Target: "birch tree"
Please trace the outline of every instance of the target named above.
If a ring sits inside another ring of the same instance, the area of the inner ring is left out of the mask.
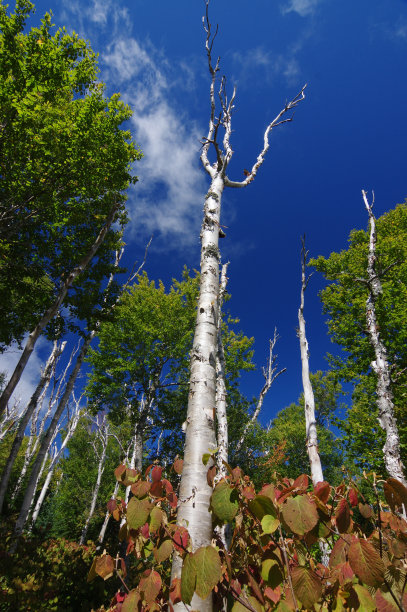
[[[384,460],[387,471],[391,477],[396,478],[406,486],[407,482],[404,473],[404,467],[400,454],[400,442],[394,408],[390,368],[388,360],[386,347],[380,337],[376,314],[376,303],[382,292],[382,286],[377,265],[376,245],[377,241],[375,216],[372,211],[373,203],[369,204],[366,192],[362,190],[363,199],[369,218],[370,233],[369,238],[369,246],[367,266],[367,277],[368,295],[366,301],[366,321],[370,342],[375,354],[375,359],[371,364],[372,368],[376,375],[377,379],[376,391],[377,395],[378,417],[379,423],[386,435],[386,440],[383,450]],[[386,270],[380,273],[385,274]]]
[[[306,330],[304,314],[304,307],[305,293],[310,277],[306,275],[306,267],[308,252],[305,247],[305,235],[301,240],[302,245],[301,252],[301,281],[300,304],[298,312],[298,335],[300,346],[302,373],[302,379],[304,398],[304,405],[306,432],[306,446],[309,459],[312,479],[314,486],[319,482],[324,481],[322,466],[318,447],[317,426],[315,410],[315,401],[314,394],[310,378],[309,361],[309,347],[306,335]]]
[[[5,497],[13,466],[18,454],[28,424],[37,406],[41,394],[48,384],[55,369],[57,359],[65,348],[66,342],[60,344],[55,340],[52,351],[46,363],[40,379],[27,407],[19,422],[17,430],[9,456],[1,477],[0,486],[0,513],[2,510]]]
[[[226,385],[225,360],[224,347],[222,337],[222,308],[227,282],[227,276],[228,262],[222,266],[217,321],[217,341],[216,364],[216,409],[217,431],[217,478],[225,477],[227,472],[225,464],[228,462],[228,435],[227,404],[226,400],[227,394]]]
[[[212,518],[208,511],[211,493],[206,477],[207,468],[202,462],[202,456],[216,446],[214,425],[216,405],[216,375],[217,323],[219,292],[219,235],[221,228],[221,201],[225,187],[244,188],[254,180],[269,148],[269,140],[272,130],[279,125],[292,120],[287,114],[304,99],[304,88],[283,108],[265,130],[263,147],[244,181],[233,181],[227,175],[227,170],[233,155],[231,143],[232,119],[236,90],[227,98],[225,77],[221,78],[218,96],[220,107],[217,111],[215,88],[220,65],[220,58],[213,62],[212,51],[218,28],[213,33],[209,17],[209,0],[206,1],[206,15],[203,20],[206,36],[205,44],[210,76],[210,112],[208,134],[203,140],[201,162],[210,179],[210,186],[205,198],[201,237],[200,289],[193,345],[190,366],[190,383],[184,454],[184,464],[180,487],[180,504],[178,512],[178,523],[188,528],[192,541],[193,550],[210,544],[212,536]],[[212,610],[211,596],[204,602],[195,594],[191,604],[193,609],[201,611]],[[181,560],[176,556],[173,565],[173,578],[181,576]],[[215,159],[210,161],[209,150],[214,149]],[[176,604],[175,610],[183,609],[183,604]],[[222,130],[224,135],[221,143],[219,134]]]

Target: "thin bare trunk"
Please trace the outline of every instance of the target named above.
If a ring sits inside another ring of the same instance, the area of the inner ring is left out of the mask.
[[[300,307],[298,311],[298,315],[299,325],[298,334],[300,345],[302,372],[302,378],[304,397],[304,405],[306,428],[306,444],[310,465],[312,479],[314,486],[319,482],[323,481],[323,474],[318,445],[315,411],[315,404],[314,395],[309,372],[309,351],[305,325],[304,310],[304,296],[310,277],[306,275],[306,262],[308,253],[305,248],[305,236],[302,240],[301,261],[301,288]]]
[[[74,384],[81,368],[83,362],[96,331],[92,331],[83,343],[75,364],[67,383],[63,394],[47,431],[45,434],[30,474],[30,478],[28,483],[19,516],[16,522],[14,533],[14,541],[9,551],[15,552],[18,538],[21,534],[28,516],[29,511],[36,488],[38,476],[40,472],[44,458],[50,446],[54,433],[73,390]]]
[[[7,434],[22,417],[20,402],[16,400],[12,408],[7,410],[3,415],[0,421],[0,442]]]
[[[90,522],[93,516],[96,506],[97,499],[100,488],[105,465],[106,455],[109,433],[109,428],[105,415],[100,424],[98,420],[96,422],[98,428],[97,435],[101,445],[101,450],[99,456],[97,477],[92,496],[91,504],[87,518],[85,522],[79,542],[82,546],[85,542]],[[95,443],[94,445],[95,455],[99,454]]]
[[[55,452],[48,470],[47,476],[36,503],[32,517],[30,528],[32,528],[36,521],[51,482],[54,471],[64,450],[75,431],[79,420],[80,414],[79,401],[76,405],[76,409],[74,414],[71,419],[67,432],[62,443],[58,450],[55,444]]]
[[[227,410],[227,395],[225,375],[225,359],[221,328],[222,324],[222,306],[227,283],[227,271],[229,263],[222,265],[220,288],[218,309],[217,330],[216,375],[217,375],[216,386],[216,409],[217,431],[217,479],[225,477],[227,473],[227,469],[225,465],[228,461],[228,433]]]
[[[111,513],[107,510],[103,524],[98,537],[96,551],[97,552],[99,551],[104,541],[105,536],[108,525],[110,519]],[[119,488],[119,484],[118,480],[115,485],[115,486],[111,499],[114,500],[116,499]]]
[[[249,421],[246,425],[236,447],[235,453],[237,454],[242,447],[248,432],[258,417],[262,407],[266,395],[270,389],[273,383],[280,375],[286,371],[286,368],[282,368],[281,370],[277,370],[277,356],[273,354],[276,343],[279,337],[277,333],[277,329],[275,327],[273,340],[269,339],[269,356],[266,368],[262,368],[262,371],[265,382],[260,392],[255,411]]]
[[[378,420],[386,435],[386,440],[383,450],[384,460],[386,469],[390,476],[397,479],[407,487],[407,482],[404,475],[404,468],[400,453],[400,440],[395,416],[389,364],[387,360],[387,350],[380,338],[376,316],[376,302],[382,292],[380,277],[376,269],[376,244],[377,240],[375,220],[372,210],[373,203],[369,204],[366,192],[362,189],[362,194],[365,206],[369,216],[370,232],[367,272],[368,276],[367,283],[369,292],[366,302],[366,319],[370,343],[375,353],[375,360],[370,364],[377,377],[376,394],[377,392]]]
[[[25,431],[29,421],[36,407],[40,396],[44,388],[51,378],[55,365],[57,359],[65,348],[66,342],[62,342],[60,348],[55,340],[52,351],[47,361],[39,382],[20,421],[6,465],[3,471],[0,483],[0,513],[2,510],[7,489],[13,466],[24,438]]]
[[[206,50],[210,75],[210,113],[208,134],[203,140],[201,162],[211,181],[209,190],[205,198],[201,237],[200,291],[190,367],[190,381],[184,453],[184,463],[180,486],[180,497],[178,513],[178,524],[188,527],[193,550],[210,544],[212,536],[212,518],[209,509],[210,498],[212,490],[206,479],[207,468],[202,461],[203,454],[215,448],[216,372],[218,302],[219,298],[219,248],[221,201],[225,186],[239,188],[246,187],[255,177],[269,147],[269,136],[273,128],[280,124],[292,120],[281,118],[304,98],[304,88],[278,115],[266,128],[263,148],[244,181],[232,181],[225,175],[233,153],[230,141],[232,130],[231,122],[236,90],[228,100],[226,93],[226,80],[222,77],[219,90],[220,112],[216,112],[215,86],[219,65],[219,57],[214,66],[212,60],[212,49],[217,30],[213,35],[209,18],[209,0],[206,0],[206,17],[203,21],[206,34]],[[192,609],[201,612],[212,612],[212,599],[211,595],[203,602],[195,593],[191,602]],[[175,554],[172,569],[172,578],[181,576],[182,562],[179,556]],[[177,603],[174,607],[175,612],[185,612],[184,603]],[[209,160],[208,153],[212,146],[216,156],[215,163]],[[222,150],[218,139],[219,127],[223,132]]]
[[[87,267],[102,243],[113,222],[120,204],[119,202],[115,202],[109,213],[106,221],[95,241],[90,248],[87,253],[72,271],[67,276],[61,283],[58,293],[53,303],[44,314],[34,330],[30,333],[19,361],[11,377],[0,398],[0,416],[6,410],[8,402],[21,377],[27,363],[35,347],[36,342],[51,319],[55,317],[62,305],[68,291],[74,281]]]

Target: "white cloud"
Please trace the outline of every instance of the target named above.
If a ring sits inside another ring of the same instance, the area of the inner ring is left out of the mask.
[[[279,75],[283,75],[290,85],[297,82],[300,71],[299,64],[295,56],[301,48],[297,45],[288,50],[287,54],[273,54],[269,51],[259,47],[242,52],[234,52],[232,56],[237,69],[237,76],[235,79],[239,84],[249,86],[253,79],[259,80],[259,69],[263,72],[263,78],[265,82],[270,83],[273,79]]]
[[[129,198],[130,215],[133,221],[133,229],[139,233],[141,227],[146,235],[157,231],[167,238],[166,247],[181,248],[197,242],[203,198],[206,189],[204,173],[199,166],[200,141],[201,133],[198,127],[172,100],[175,88],[182,87],[184,69],[182,64],[172,68],[151,44],[143,45],[132,37],[116,39],[101,57],[101,64],[108,81],[119,85],[124,100],[131,105],[134,112],[131,122],[135,139],[143,151],[144,159],[136,164],[136,171],[140,180]],[[188,89],[191,85],[191,75],[190,68],[184,71]]]
[[[317,6],[320,2],[320,0],[290,0],[288,4],[281,9],[282,13],[285,14],[291,12],[295,12],[302,17],[308,16],[314,12]]]

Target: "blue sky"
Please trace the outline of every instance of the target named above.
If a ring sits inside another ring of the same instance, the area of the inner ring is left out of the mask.
[[[223,261],[230,261],[229,273],[230,307],[246,334],[256,338],[255,362],[261,367],[266,359],[269,339],[276,325],[281,336],[277,348],[280,366],[288,369],[267,396],[262,413],[266,422],[280,409],[298,397],[301,389],[300,355],[296,334],[300,273],[300,236],[305,233],[311,256],[345,248],[350,229],[368,224],[360,189],[375,190],[377,216],[407,198],[406,147],[407,139],[407,2],[403,0],[365,0],[336,2],[331,0],[212,0],[210,7],[211,22],[220,26],[214,53],[221,55],[221,73],[227,76],[229,87],[237,86],[232,145],[235,152],[228,175],[231,179],[243,180],[243,169],[251,167],[261,149],[265,126],[306,82],[306,99],[298,108],[293,122],[278,128],[272,134],[270,151],[255,181],[245,189],[225,191],[222,218],[227,236],[221,243]],[[200,140],[208,128],[209,82],[201,18],[204,13],[204,0],[39,0],[33,24],[50,8],[57,26],[63,25],[89,39],[100,60],[101,79],[107,83],[109,94],[119,90],[135,112],[130,127],[145,156],[136,169],[140,181],[129,195],[130,223],[127,230],[127,264],[140,259],[151,232],[155,235],[146,266],[149,275],[168,284],[172,276],[179,276],[184,264],[193,269],[199,266],[199,234],[203,201],[209,182],[199,163]],[[315,274],[307,290],[305,312],[313,370],[327,367],[323,356],[331,349],[317,294],[323,283]],[[257,394],[263,384],[260,372],[244,380],[248,394]]]

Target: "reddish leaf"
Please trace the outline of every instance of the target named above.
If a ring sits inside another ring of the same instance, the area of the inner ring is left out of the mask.
[[[146,570],[143,574],[138,587],[140,591],[143,595],[147,603],[151,603],[155,601],[161,589],[162,581],[160,575],[156,571],[149,569],[151,570]]]
[[[165,491],[167,495],[172,492],[173,492],[173,487],[171,483],[166,479],[165,478],[161,481],[164,487]]]
[[[174,471],[178,474],[181,474],[183,469],[183,460],[179,458],[178,458],[174,461],[173,466]]]
[[[349,563],[345,562],[336,566],[335,567],[332,573],[333,580],[338,580],[340,585],[342,586],[347,583],[352,582],[355,574]]]
[[[293,486],[294,488],[299,489],[303,492],[307,492],[306,491],[309,485],[309,479],[307,475],[303,474],[302,474],[294,481]]]
[[[370,586],[379,587],[384,581],[384,574],[385,570],[383,562],[378,552],[368,541],[354,537],[349,547],[348,556],[349,562],[353,570],[361,581]]]
[[[113,558],[109,555],[103,555],[96,559],[95,572],[105,580],[112,576],[114,572],[114,562]]]
[[[117,481],[118,480],[120,482],[122,481],[122,477],[126,470],[126,466],[124,464],[120,464],[114,471],[114,473]]]
[[[281,598],[281,590],[279,586],[278,585],[276,589],[272,589],[272,588],[268,586],[264,589],[264,593],[266,597],[274,603],[276,604]]]
[[[388,478],[386,482],[387,485],[392,488],[400,500],[400,507],[403,503],[404,506],[407,511],[407,489],[401,482],[394,478]]]
[[[148,539],[150,535],[149,524],[146,522],[142,527],[140,531],[141,535],[146,539]]]
[[[151,483],[147,481],[139,481],[131,486],[131,491],[133,495],[140,499],[146,496],[148,493],[151,487]]]
[[[375,601],[377,608],[377,612],[399,612],[399,608],[398,608],[389,592],[384,592],[378,589],[375,595]]]
[[[254,499],[255,497],[255,491],[254,487],[250,486],[245,486],[247,487],[243,487],[242,492],[241,490],[243,497],[245,497],[247,499]]]
[[[320,482],[318,482],[316,486],[314,488],[314,493],[325,505],[329,499],[331,490],[331,487],[328,482],[324,481]]]
[[[173,492],[172,492],[167,495],[167,499],[170,504],[171,507],[173,508],[177,508],[178,503],[178,499],[176,494]]]
[[[291,569],[291,576],[295,595],[307,609],[312,608],[315,603],[320,599],[322,592],[322,586],[321,581],[317,575],[311,570],[305,567],[298,566]]]
[[[316,506],[307,495],[299,495],[294,498],[292,497],[287,499],[282,506],[282,514],[285,522],[292,532],[299,535],[303,535],[313,529],[318,522],[319,518]]]
[[[150,494],[154,497],[160,498],[163,497],[164,493],[164,489],[162,481],[154,481],[151,486],[150,490]]]
[[[359,510],[361,514],[365,519],[369,519],[370,518],[373,516],[373,511],[370,505],[368,504],[359,503],[358,506]]]
[[[112,514],[117,507],[117,501],[114,499],[110,499],[107,503],[107,511]]]
[[[197,594],[201,599],[205,600],[211,592],[213,588],[217,585],[222,576],[221,563],[219,555],[216,549],[210,545],[196,550],[194,554],[194,559],[196,570],[196,583],[195,590]]]
[[[238,482],[240,479],[242,475],[242,470],[238,467],[237,467],[232,470],[232,479],[236,482]]]
[[[167,527],[169,527],[170,531],[173,531],[173,542],[175,547],[178,552],[183,553],[187,548],[189,541],[189,535],[187,530],[185,527],[172,525]]]
[[[120,566],[122,574],[124,578],[127,576],[127,570],[125,562],[123,558],[120,558]]]
[[[248,570],[246,568],[246,574],[248,578],[248,580],[254,595],[260,602],[262,604],[266,603],[265,602],[261,589],[257,582]]]
[[[129,502],[127,509],[127,524],[130,529],[137,529],[143,525],[147,522],[150,511],[153,507],[151,503],[146,499],[140,500],[136,497],[132,497]]]
[[[274,485],[270,484],[263,486],[259,493],[260,495],[269,497],[272,501],[274,504],[276,501],[276,493]]]
[[[121,480],[124,486],[130,486],[136,482],[140,477],[140,475],[138,471],[134,469],[127,468],[121,477]]]
[[[351,522],[349,505],[345,499],[341,499],[339,502],[335,513],[336,525],[340,533],[346,533],[350,526]]]
[[[181,579],[177,578],[174,578],[171,583],[170,590],[170,598],[171,602],[175,604],[180,602],[181,600]]]
[[[216,475],[217,471],[215,464],[208,469],[207,476],[207,481],[209,486],[212,487],[213,487],[214,479]]]
[[[337,540],[331,552],[329,560],[329,567],[333,568],[338,565],[345,563],[347,559],[347,551],[349,547],[350,540],[350,536],[342,537]]]
[[[352,488],[350,488],[348,494],[349,503],[350,503],[352,507],[354,507],[358,505],[358,495],[356,489]]]
[[[151,472],[151,477],[153,482],[158,482],[161,480],[162,474],[162,468],[158,466],[154,466]]]

